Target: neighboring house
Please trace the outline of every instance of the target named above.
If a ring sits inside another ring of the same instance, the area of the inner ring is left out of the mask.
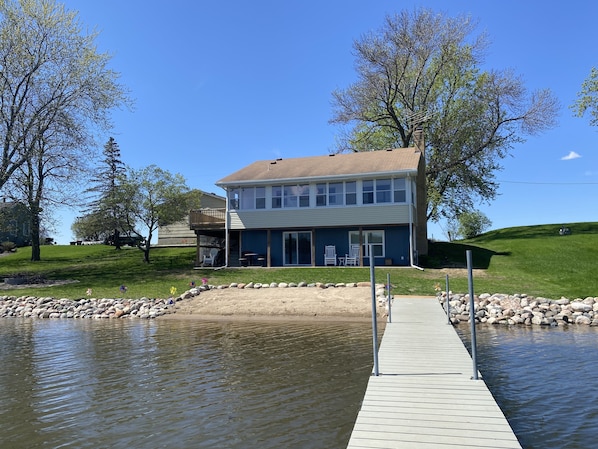
[[[196,246],[196,254],[195,265],[200,266],[205,256],[209,256],[212,249],[224,250],[224,218],[226,203],[226,199],[213,193],[201,192],[200,203],[202,209],[192,210],[186,219],[168,226],[160,227],[158,231],[158,246]],[[212,266],[224,264],[223,250]]]
[[[197,236],[195,231],[190,228],[190,218],[188,215],[185,219],[171,225],[158,227],[158,237],[157,246],[196,246],[197,242]],[[225,209],[226,198],[213,193],[201,192],[200,203],[202,209]]]
[[[19,246],[25,246],[30,244],[30,215],[27,207],[20,203],[16,202],[4,201],[0,203],[0,242],[11,242]]]
[[[244,263],[258,255],[261,264],[269,266],[323,266],[326,245],[334,245],[340,262],[352,244],[360,244],[359,265],[369,265],[369,259],[372,254],[376,265],[416,265],[418,255],[427,254],[427,239],[425,165],[423,150],[423,135],[418,134],[419,147],[311,157],[257,161],[215,183],[225,189],[227,198],[226,217],[226,262],[228,266],[238,266],[240,259]]]

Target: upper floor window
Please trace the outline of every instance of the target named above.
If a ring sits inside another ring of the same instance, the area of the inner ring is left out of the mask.
[[[284,198],[283,205],[285,208],[308,207],[309,205],[309,185],[285,185],[283,188],[283,192]]]
[[[255,192],[255,208],[258,209],[265,209],[266,205],[266,191],[265,187],[256,187]]]
[[[337,183],[328,183],[328,206],[336,206],[343,205],[344,196],[343,191],[343,182]]]
[[[248,188],[242,188],[240,194],[240,209],[255,209],[255,187],[250,187]]]
[[[363,204],[374,204],[374,181],[372,180],[364,180],[362,183],[362,200]]]
[[[228,203],[229,209],[233,209],[234,210],[239,209],[240,194],[240,190],[237,188],[233,188],[235,189],[230,189],[228,192]]]
[[[282,186],[273,186],[272,188],[272,192],[271,207],[274,209],[281,208],[282,206],[282,194],[283,190]]]
[[[362,200],[363,204],[371,204],[398,203],[402,203],[406,202],[406,183],[405,178],[396,178],[392,179],[388,178],[383,179],[369,180],[364,180],[362,183]]]
[[[391,179],[377,179],[375,184],[376,194],[376,203],[388,203],[392,201],[391,188]]]
[[[243,188],[235,188],[228,191],[229,209],[241,209],[245,210],[258,209],[265,209],[266,193],[265,187],[247,187]]]
[[[356,205],[357,203],[357,184],[354,180],[353,182],[346,182],[345,185],[345,205]]]
[[[313,185],[306,184],[282,185],[268,187],[253,187],[233,188],[228,191],[229,208],[246,210],[259,209],[299,208],[337,206],[350,206],[374,204],[401,203],[407,202],[407,183],[406,178],[384,178],[380,179],[368,179],[360,182],[356,181],[320,183]],[[311,203],[310,192],[314,194],[315,204]],[[269,206],[266,201],[270,201]]]
[[[393,181],[393,198],[394,202],[401,203],[406,202],[406,182],[405,178],[394,178]]]
[[[321,206],[326,206],[327,204],[327,184],[325,183],[318,183],[320,184],[316,184],[316,206],[320,207]]]

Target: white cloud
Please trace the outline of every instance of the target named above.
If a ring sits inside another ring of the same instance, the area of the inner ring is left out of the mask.
[[[569,154],[561,158],[561,160],[571,160],[579,158],[581,158],[581,155],[580,155],[574,151],[570,151]]]

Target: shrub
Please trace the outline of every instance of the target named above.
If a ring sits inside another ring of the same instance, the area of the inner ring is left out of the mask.
[[[465,212],[458,216],[459,226],[458,233],[466,239],[474,238],[482,233],[492,225],[491,221],[482,213],[478,211],[473,211],[471,212]]]
[[[15,243],[9,241],[5,241],[0,244],[0,253],[5,252],[15,252],[17,247]]]

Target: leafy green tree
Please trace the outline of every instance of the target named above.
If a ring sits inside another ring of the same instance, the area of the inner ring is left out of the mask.
[[[590,123],[593,126],[598,126],[598,69],[592,68],[588,78],[583,83],[580,91],[574,104],[571,106],[576,116],[583,117],[586,112],[589,111],[591,116]]]
[[[498,186],[494,173],[501,168],[500,161],[508,155],[514,144],[524,141],[523,135],[533,135],[554,126],[559,103],[549,90],[528,93],[519,77],[510,71],[482,70],[481,65],[487,45],[484,34],[473,35],[476,24],[467,16],[451,18],[427,9],[419,9],[388,16],[380,30],[364,36],[354,43],[357,81],[345,89],[333,91],[333,114],[330,122],[341,125],[338,151],[366,151],[411,146],[414,142],[414,131],[424,128],[429,219],[435,220],[471,209],[480,201],[489,201],[495,197]]]
[[[77,217],[71,225],[71,230],[77,240],[92,241],[104,241],[108,239],[109,235],[105,230],[106,228],[103,222],[103,217],[93,212]]]
[[[199,191],[189,189],[182,175],[178,174],[172,174],[153,165],[138,170],[130,169],[125,182],[121,187],[121,198],[126,207],[130,230],[145,229],[145,236],[137,231],[132,231],[137,235],[144,238],[143,243],[138,246],[144,253],[144,261],[149,264],[150,258],[151,241],[155,232],[159,226],[167,226],[183,219],[191,209],[199,207],[200,197]]]
[[[486,215],[478,211],[470,211],[462,213],[458,217],[459,224],[457,233],[467,239],[475,237],[481,234],[491,226],[492,224]]]
[[[81,161],[86,159],[86,152],[92,145],[95,132],[110,127],[110,110],[128,102],[125,90],[117,81],[119,75],[108,68],[109,55],[97,53],[95,42],[96,34],[84,34],[75,14],[52,0],[0,0],[0,142],[2,154],[0,162],[0,190],[10,181],[13,194],[15,185],[21,188],[22,199],[28,203],[32,217],[32,260],[40,260],[39,246],[42,210],[48,210],[56,203],[65,204],[67,199],[73,200],[67,191],[80,176],[73,176],[72,170],[84,168]]]

